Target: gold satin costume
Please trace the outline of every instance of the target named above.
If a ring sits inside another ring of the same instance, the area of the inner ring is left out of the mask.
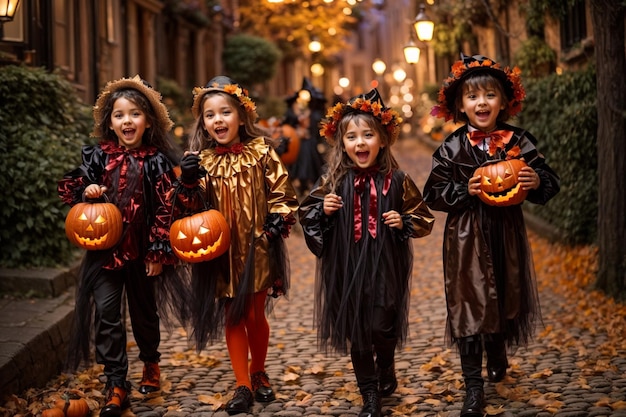
[[[272,288],[273,280],[269,263],[269,243],[263,228],[267,214],[280,214],[283,218],[294,214],[299,207],[295,191],[288,176],[288,172],[275,151],[262,136],[245,143],[241,153],[218,154],[213,147],[200,152],[200,164],[208,173],[200,182],[200,187],[206,192],[208,179],[209,202],[224,215],[231,231],[231,244],[228,252],[230,276],[229,283],[221,276],[216,289],[216,296],[232,298],[236,296],[251,244],[255,244],[254,253],[254,293]]]

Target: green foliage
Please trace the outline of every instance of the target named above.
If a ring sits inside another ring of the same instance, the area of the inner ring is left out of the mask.
[[[281,58],[281,52],[273,43],[259,37],[242,34],[231,36],[227,41],[223,53],[223,59],[226,71],[228,75],[242,85],[249,87],[270,80],[275,74],[277,65]]]
[[[533,36],[523,42],[515,54],[514,59],[515,64],[521,69],[524,75],[536,78],[546,76],[553,72],[556,66],[556,52],[543,40],[538,37]]]
[[[548,163],[561,176],[561,192],[545,206],[526,205],[525,208],[557,227],[566,241],[570,243],[594,243],[597,233],[597,151],[596,147],[597,123],[595,68],[591,65],[588,69],[551,76],[540,79],[532,79],[525,84],[527,96],[519,123],[537,138],[539,150],[544,154]]]
[[[66,265],[76,253],[65,236],[64,221],[67,209],[57,195],[57,182],[66,172],[80,164],[80,148],[88,139],[92,124],[91,108],[80,103],[71,84],[58,75],[48,73],[42,69],[19,66],[0,67],[0,165],[4,169],[0,179],[0,247],[0,266],[10,268]]]

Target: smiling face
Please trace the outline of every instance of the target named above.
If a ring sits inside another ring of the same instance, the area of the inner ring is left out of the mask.
[[[381,140],[380,133],[366,122],[364,117],[360,116],[355,116],[349,121],[345,132],[342,137],[343,146],[347,155],[354,163],[358,167],[362,169],[369,168],[377,163],[377,158],[381,150],[384,146]]]
[[[244,124],[240,117],[238,109],[235,105],[234,100],[221,93],[215,94],[207,94],[202,106],[202,118],[204,126],[210,136],[219,144],[223,146],[231,146],[232,144],[241,142],[239,134],[239,127]]]
[[[119,145],[129,149],[133,149],[142,145],[143,136],[146,129],[150,128],[150,125],[145,114],[140,107],[134,102],[123,97],[119,97],[114,103],[110,119],[109,127],[115,134],[118,140]]]
[[[463,86],[462,104],[459,110],[465,114],[471,125],[485,132],[489,132],[495,129],[500,111],[504,109],[506,104],[503,99],[501,91],[494,86],[476,87],[469,85]]]

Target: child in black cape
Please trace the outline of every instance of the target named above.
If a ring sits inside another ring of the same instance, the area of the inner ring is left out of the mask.
[[[398,165],[391,152],[391,147],[398,138],[401,120],[397,113],[384,105],[378,91],[374,90],[331,107],[322,123],[321,132],[330,146],[327,155],[327,170],[301,204],[299,215],[308,247],[318,258],[315,313],[319,341],[322,347],[345,353],[349,349],[357,381],[364,405],[358,417],[377,417],[381,415],[381,397],[390,396],[397,387],[394,360],[396,347],[404,342],[406,335],[413,256],[410,239],[425,236],[431,232],[434,220],[414,182]]]
[[[489,58],[480,55],[460,56],[440,90],[438,104],[432,111],[433,115],[465,124],[448,136],[434,154],[432,168],[424,189],[424,199],[431,209],[448,213],[444,235],[443,256],[447,312],[447,339],[459,349],[466,394],[461,416],[482,416],[484,404],[482,369],[483,350],[487,357],[487,376],[490,381],[497,382],[504,378],[508,364],[506,348],[526,344],[540,318],[540,313],[531,252],[527,239],[521,204],[505,205],[491,205],[510,199],[518,192],[527,192],[526,200],[538,204],[544,204],[559,192],[559,178],[536,148],[537,141],[527,130],[503,123],[519,112],[525,94],[518,69],[504,68]],[[481,195],[488,204],[480,199],[482,183],[503,184],[512,171],[498,178],[476,175],[476,169],[497,160],[505,160],[519,157],[529,165],[518,172],[519,186],[512,191],[503,186],[503,193]]]

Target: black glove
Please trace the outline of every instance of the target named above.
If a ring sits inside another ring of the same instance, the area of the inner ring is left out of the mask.
[[[200,171],[200,167],[199,165],[200,159],[199,155],[190,153],[183,156],[180,163],[181,173],[180,179],[183,183],[188,184],[192,184],[196,183],[199,177]]]

